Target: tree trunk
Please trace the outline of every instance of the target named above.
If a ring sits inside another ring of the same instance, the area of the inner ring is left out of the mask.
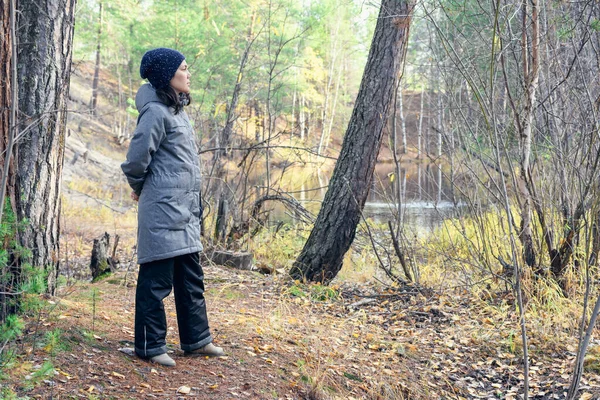
[[[533,133],[532,129],[534,118],[536,96],[539,79],[539,35],[537,1],[531,2],[532,10],[530,16],[527,11],[528,2],[522,1],[522,16],[523,26],[522,37],[523,69],[525,88],[525,105],[523,113],[520,134],[521,157],[520,162],[520,171],[518,184],[519,194],[521,198],[521,231],[519,236],[523,246],[524,259],[527,265],[535,269],[536,265],[536,252],[534,247],[532,223],[532,183],[530,179],[530,157],[532,150]],[[530,20],[531,22],[531,43],[529,48],[527,29]]]
[[[229,152],[230,141],[234,123],[237,118],[236,113],[237,105],[241,88],[242,79],[251,48],[256,37],[254,35],[254,25],[257,13],[253,12],[251,18],[246,41],[246,46],[242,55],[239,66],[237,79],[234,88],[231,100],[228,109],[225,127],[222,131],[221,135],[222,139],[220,145],[221,149],[214,152],[214,161],[217,163],[221,155],[227,155]]]
[[[417,159],[421,159],[422,155],[422,126],[423,122],[424,104],[424,89],[422,89],[420,97],[420,108],[418,124],[417,135],[417,142],[418,140],[417,147]]]
[[[305,106],[304,96],[305,95],[301,94],[299,109],[299,123],[300,137],[301,141],[305,141],[305,132],[306,126],[304,106]]]
[[[16,105],[16,99],[13,92],[14,89],[11,80],[14,76],[13,51],[12,41],[13,43],[14,33],[11,28],[11,19],[15,18],[15,10],[11,13],[11,0],[0,0],[0,22],[2,35],[4,39],[0,44],[0,76],[4,78],[0,78],[0,130],[1,134],[0,147],[0,166],[2,166],[2,178],[6,180],[5,191],[1,197],[0,206],[0,223],[2,220],[2,213],[5,196],[10,199],[10,204],[14,210],[15,198],[15,173],[14,156],[11,155],[12,150],[8,151],[12,145],[11,134],[13,139],[15,134],[14,129],[11,133],[16,118],[16,114],[13,109]],[[9,158],[8,163],[5,157],[8,153]]]
[[[404,115],[403,96],[402,89],[403,88],[399,87],[398,92],[398,115],[400,120],[401,128],[402,140],[402,144],[401,153],[406,155],[407,151],[407,138],[406,123]],[[398,180],[401,177],[397,176]],[[397,150],[395,146],[394,151]],[[396,129],[395,125],[393,129]]]
[[[96,59],[94,73],[92,88],[92,93],[91,104],[90,106],[92,115],[96,115],[97,98],[98,92],[99,76],[101,49],[102,22],[103,13],[102,11],[104,3],[100,2],[99,7],[99,19],[98,32],[96,54]]]
[[[0,201],[0,222],[7,224],[3,218],[4,204],[8,204],[14,216],[15,204],[15,165],[13,152],[14,144],[17,100],[16,93],[16,75],[14,71],[16,67],[16,56],[15,25],[16,19],[15,0],[0,0],[0,23],[3,40],[0,45],[0,67],[2,79],[0,79],[0,128],[2,136],[0,140],[0,166],[2,166],[2,183]],[[13,312],[16,305],[12,295],[19,283],[18,279],[11,267],[2,265],[0,271],[0,321],[4,322],[7,315]],[[6,243],[10,238],[6,237],[3,249],[10,251]],[[10,226],[11,230],[16,233],[15,226]],[[5,202],[6,196],[10,200]]]
[[[405,0],[383,0],[373,38],[367,63],[351,119],[348,126],[340,154],[315,225],[301,253],[295,262],[290,272],[292,278],[327,283],[334,278],[342,267],[343,257],[352,243],[371,184],[373,173],[382,139],[383,128],[386,123],[405,53],[413,5]]]
[[[0,0],[0,25],[3,39],[0,43],[0,76],[3,78],[0,78],[0,128],[2,136],[2,141],[0,141],[0,165],[4,165],[4,156],[8,141],[10,126],[10,118],[12,103],[11,95],[12,93],[10,78],[12,75],[11,71],[12,63],[12,36],[10,24],[10,0]]]
[[[20,234],[20,244],[31,251],[31,265],[46,268],[48,275],[48,289],[52,293],[55,287],[55,280],[59,264],[60,200],[61,175],[63,166],[66,119],[66,105],[71,67],[75,4],[77,0],[41,0],[36,2],[20,0],[18,7],[19,14],[18,27],[19,55],[18,72],[19,108],[20,114],[19,131],[32,124],[25,138],[19,142],[17,151],[18,169],[16,187],[18,195],[17,216],[19,221],[27,220],[24,230]]]

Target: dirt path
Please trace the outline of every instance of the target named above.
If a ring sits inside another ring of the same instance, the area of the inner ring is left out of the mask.
[[[522,389],[522,372],[518,352],[501,339],[506,327],[488,319],[474,320],[465,299],[402,294],[380,291],[373,302],[349,306],[366,298],[352,296],[359,288],[346,286],[333,290],[318,286],[293,285],[281,278],[209,265],[205,267],[209,316],[216,343],[225,348],[228,356],[216,359],[184,357],[178,349],[178,336],[172,295],[167,299],[166,308],[169,322],[168,343],[178,365],[174,368],[160,367],[119,351],[131,345],[135,288],[130,273],[127,283],[122,272],[100,282],[63,288],[61,296],[48,300],[51,311],[38,322],[35,318],[29,321],[18,368],[11,370],[12,388],[22,396],[58,399],[92,398],[105,399],[193,398],[198,399],[467,399],[514,399]],[[568,385],[573,353],[558,348],[553,354],[544,349],[540,357],[532,350],[531,399],[563,398]],[[600,377],[587,371],[581,390],[596,399],[600,397]],[[28,386],[27,377],[49,359],[57,372]],[[59,329],[61,340],[52,348],[48,346],[47,333]],[[374,290],[363,285],[362,294]]]

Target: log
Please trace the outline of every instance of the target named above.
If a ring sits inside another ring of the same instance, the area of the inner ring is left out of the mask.
[[[209,259],[216,264],[219,265],[227,266],[243,270],[252,270],[253,264],[252,265],[253,258],[253,254],[248,252],[234,252],[218,250],[214,250],[213,252],[208,254]]]
[[[100,238],[94,239],[92,251],[91,255],[90,268],[93,280],[104,275],[115,271],[117,263],[115,257],[117,244],[119,239],[117,235],[113,249],[110,248],[110,236],[106,231]],[[110,256],[111,252],[112,251],[112,256]]]

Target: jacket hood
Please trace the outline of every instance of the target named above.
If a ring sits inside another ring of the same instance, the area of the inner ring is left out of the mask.
[[[155,88],[151,84],[147,83],[140,87],[136,95],[135,101],[137,110],[141,111],[144,106],[151,102],[158,102],[162,104],[161,100],[157,96]]]

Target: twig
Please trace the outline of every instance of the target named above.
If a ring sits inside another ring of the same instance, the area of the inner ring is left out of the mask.
[[[349,305],[348,307],[356,307],[372,303],[377,301],[376,299],[372,298],[365,298],[363,299],[362,299]]]
[[[337,160],[337,157],[327,156],[328,155],[319,154],[315,151],[309,148],[299,147],[295,146],[275,145],[270,145],[264,146],[261,141],[258,145],[247,147],[215,147],[201,150],[197,153],[200,154],[225,150],[230,151],[248,151],[268,149],[289,149],[302,151],[326,159]]]
[[[398,257],[406,277],[409,282],[413,282],[412,277],[408,268],[404,254],[401,250],[397,239],[394,233],[391,221],[388,221],[388,225],[391,237],[396,254]]]

